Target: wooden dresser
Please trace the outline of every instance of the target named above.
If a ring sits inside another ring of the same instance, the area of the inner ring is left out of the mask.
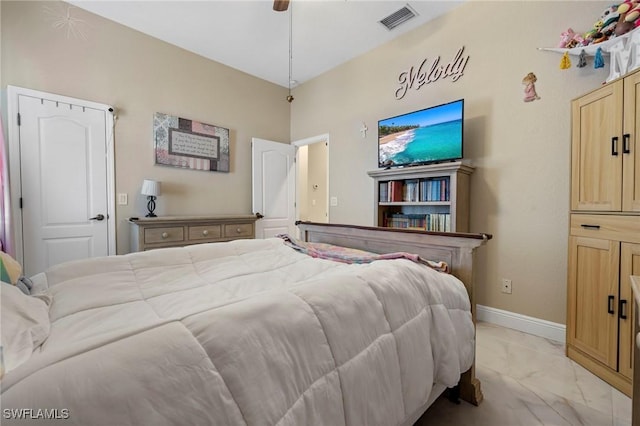
[[[255,229],[254,224],[257,219],[255,215],[231,215],[227,216],[173,216],[149,218],[129,218],[132,227],[131,232],[131,252],[143,251],[158,248],[175,247],[203,243],[228,241],[238,239],[250,239],[255,238]]]

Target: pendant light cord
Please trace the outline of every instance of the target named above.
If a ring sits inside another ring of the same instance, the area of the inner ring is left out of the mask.
[[[289,5],[289,60],[288,89],[288,93],[287,100],[290,104],[294,99],[291,94],[292,64],[292,26],[293,2],[290,2]]]

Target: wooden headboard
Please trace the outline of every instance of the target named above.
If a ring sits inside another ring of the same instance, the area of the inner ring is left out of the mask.
[[[378,253],[386,253],[402,251],[420,255],[424,259],[447,262],[451,269],[451,273],[460,279],[465,284],[473,303],[473,278],[474,252],[476,248],[484,244],[493,237],[489,234],[477,233],[449,233],[362,226],[318,223],[300,221],[296,223],[301,232],[301,237],[304,241],[326,243]]]

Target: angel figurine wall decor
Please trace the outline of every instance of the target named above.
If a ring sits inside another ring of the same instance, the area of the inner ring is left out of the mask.
[[[525,92],[524,102],[530,102],[535,100],[542,99],[536,94],[535,83],[538,80],[534,73],[530,72],[523,79],[521,83],[525,85],[524,94]]]

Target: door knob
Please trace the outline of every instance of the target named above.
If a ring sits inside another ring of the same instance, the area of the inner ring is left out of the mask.
[[[105,216],[103,214],[99,214],[94,217],[88,219],[90,220],[94,220],[101,221],[105,219]]]

